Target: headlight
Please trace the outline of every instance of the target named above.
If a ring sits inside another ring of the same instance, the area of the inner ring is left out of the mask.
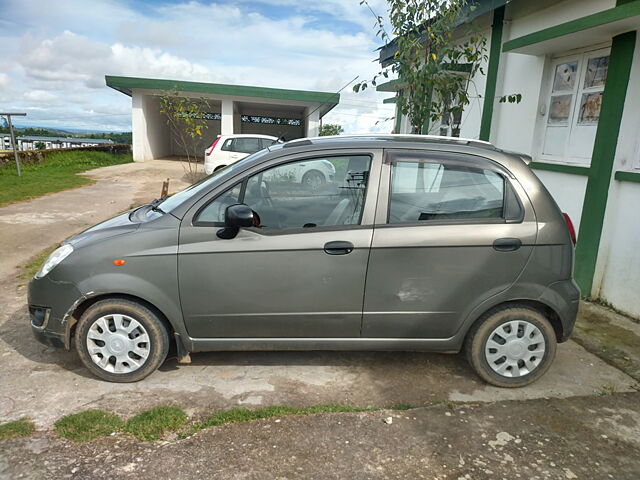
[[[74,251],[73,247],[69,244],[64,244],[53,252],[42,265],[39,271],[35,274],[35,278],[41,278],[47,275],[51,270],[65,259],[69,255]]]

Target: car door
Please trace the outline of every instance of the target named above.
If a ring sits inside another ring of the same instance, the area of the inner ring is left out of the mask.
[[[182,310],[189,335],[195,338],[278,338],[359,337],[367,262],[372,236],[382,151],[332,151],[313,156],[296,155],[273,161],[267,166],[256,167],[243,178],[232,181],[197,204],[184,217],[180,232],[178,267]],[[233,203],[247,203],[261,219],[260,227],[244,229],[233,239],[220,239],[215,234],[223,225],[225,208]],[[339,175],[320,189],[310,189],[289,173],[298,163],[331,161]]]
[[[480,157],[455,153],[400,150],[386,152],[381,178],[378,206],[366,285],[362,337],[407,338],[449,338],[455,334],[471,309],[484,300],[504,290],[514,283],[532,252],[537,233],[535,216],[523,189],[511,175],[495,163]]]

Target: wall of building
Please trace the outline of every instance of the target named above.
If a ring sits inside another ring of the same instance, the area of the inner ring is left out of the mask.
[[[587,176],[534,169],[534,172],[549,191],[562,211],[568,214],[574,225],[577,234],[578,234],[585,192],[588,178]]]
[[[594,282],[594,294],[609,302],[621,310],[640,318],[640,219],[640,183],[616,180],[613,177],[611,183]],[[635,46],[634,59],[625,100],[625,108],[619,134],[615,160],[614,171],[620,171],[640,173],[640,101],[640,91],[637,87],[640,83],[640,32],[638,32]]]
[[[320,104],[290,100],[286,101],[275,99],[242,97],[242,101],[226,95],[194,94],[188,95],[208,102],[208,113],[217,113],[222,115],[222,120],[207,120],[201,139],[194,146],[191,141],[188,148],[198,156],[203,155],[205,151],[220,134],[247,133],[265,134],[279,137],[284,135],[287,140],[307,136],[317,136],[319,127],[319,110]],[[133,155],[135,161],[143,161],[151,159],[186,155],[186,149],[175,133],[172,132],[160,110],[158,95],[161,91],[142,89],[132,89],[132,107]],[[302,119],[301,126],[296,126],[241,122],[241,115],[253,115]],[[311,112],[308,119],[303,112]]]

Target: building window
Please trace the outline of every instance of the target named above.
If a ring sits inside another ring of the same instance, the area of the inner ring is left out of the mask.
[[[542,160],[590,165],[591,158],[602,102],[602,97],[608,69],[609,57],[609,49],[598,49],[553,59],[547,75],[548,81],[547,90],[541,107],[543,139],[539,153]]]

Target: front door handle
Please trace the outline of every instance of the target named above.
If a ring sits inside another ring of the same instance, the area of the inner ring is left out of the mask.
[[[326,254],[333,255],[343,255],[351,253],[354,249],[354,245],[350,242],[346,241],[334,241],[324,244],[324,250]]]
[[[493,243],[493,248],[497,251],[504,252],[515,251],[519,249],[522,245],[521,239],[516,238],[498,238]]]

